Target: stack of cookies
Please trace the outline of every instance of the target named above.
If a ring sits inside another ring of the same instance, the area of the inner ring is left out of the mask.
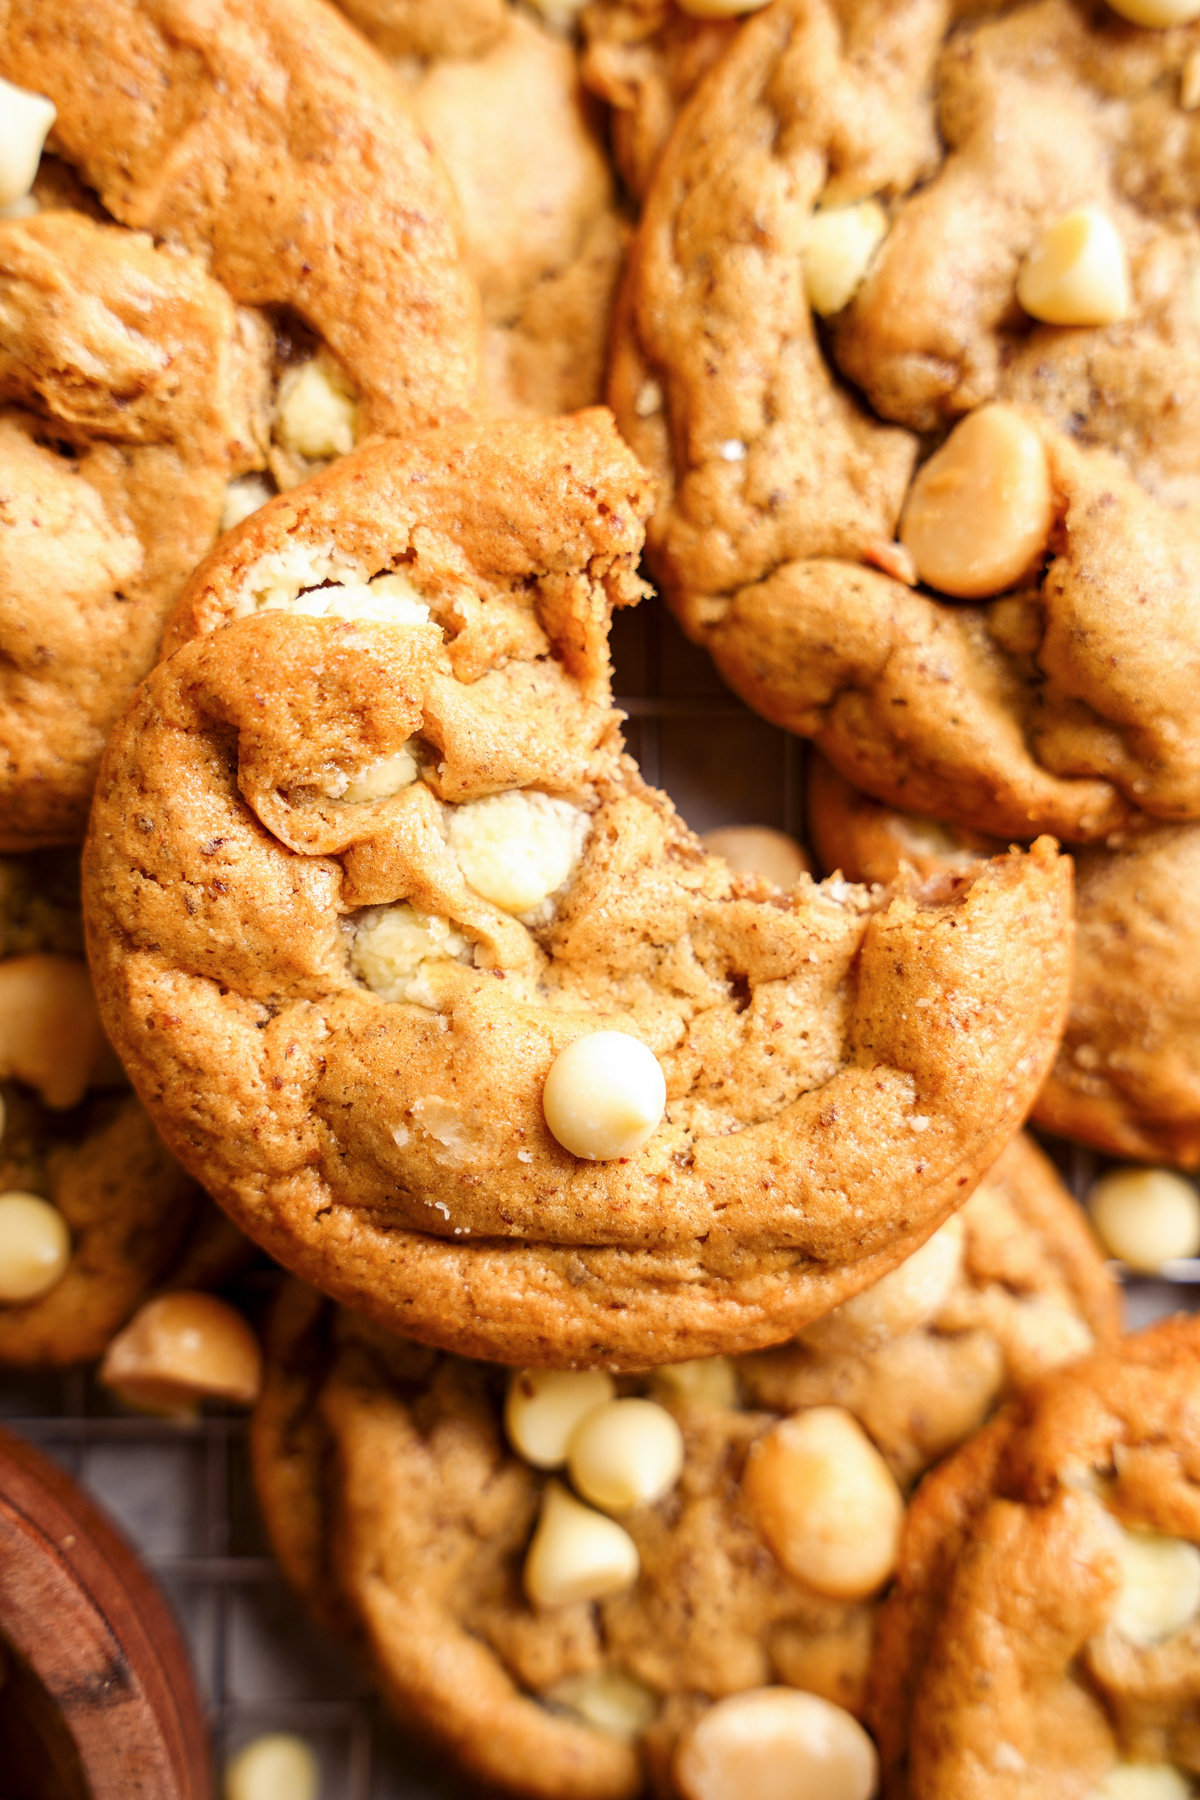
[[[1124,1338],[1114,1262],[1168,1273],[1200,1252],[1200,947],[1188,877],[1200,863],[1200,430],[1200,0],[538,0],[7,0],[0,22],[0,369],[5,478],[0,506],[0,1070],[7,1079],[0,1199],[0,1361],[96,1358],[126,1401],[166,1412],[251,1399],[258,1498],[280,1563],[320,1626],[352,1641],[399,1715],[474,1783],[545,1800],[964,1800],[1179,1800],[1200,1777],[1200,1324],[1183,1315]],[[809,848],[751,831],[698,838],[625,752],[609,642],[613,614],[655,590],[752,708],[809,741]],[[282,1268],[263,1346],[212,1288],[253,1245]],[[1058,1173],[1068,1138],[1112,1165],[1092,1196],[1106,1251]]]

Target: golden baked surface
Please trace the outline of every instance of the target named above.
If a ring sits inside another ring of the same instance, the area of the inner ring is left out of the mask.
[[[1200,44],[1200,26],[1157,32],[1127,25],[1105,7],[1046,0],[957,22],[949,0],[777,1],[749,19],[683,111],[648,193],[621,300],[611,394],[623,432],[661,485],[648,540],[654,571],[688,631],[708,645],[726,677],[760,712],[817,742],[848,778],[892,804],[1003,835],[1099,839],[1140,811],[1164,821],[1200,815],[1200,767],[1190,685],[1200,634],[1194,588],[1198,536],[1193,393],[1200,365],[1187,271],[1196,253],[1194,115],[1181,104],[1183,71]],[[1049,479],[1050,525],[1036,561],[970,602],[911,587],[897,529],[917,460],[956,419],[994,399],[1010,403]],[[1067,330],[1029,318],[1014,298],[1020,265],[1050,226],[1076,206],[1100,207],[1124,248],[1133,298],[1127,318]],[[832,210],[868,202],[884,233],[855,292],[817,329],[804,288],[813,232]]]
[[[363,450],[248,519],[194,575],[168,639],[180,649],[150,677],[109,744],[85,861],[90,953],[104,1016],[135,1083],[173,1148],[250,1235],[296,1272],[408,1334],[509,1361],[645,1363],[775,1342],[889,1268],[957,1206],[1024,1117],[1059,1032],[1069,953],[1069,870],[1048,845],[988,863],[936,905],[803,880],[787,893],[733,873],[697,842],[623,756],[608,686],[608,611],[633,598],[647,484],[603,412],[553,422],[461,427]],[[608,1023],[643,1039],[665,1071],[668,1113],[646,1148],[625,1161],[580,1162],[550,1137],[541,1106],[548,1067],[566,1044]],[[492,795],[520,817],[551,813],[576,834],[565,881],[530,910],[486,899],[465,847]],[[382,944],[426,933],[403,967]]]

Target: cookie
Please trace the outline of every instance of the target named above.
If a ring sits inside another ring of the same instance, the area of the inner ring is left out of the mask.
[[[1200,247],[1191,208],[1193,122],[1181,99],[1200,26],[1152,32],[1073,0],[994,8],[963,20],[945,0],[835,6],[822,0],[780,0],[749,19],[683,110],[648,193],[620,302],[611,392],[621,428],[660,486],[647,552],[666,597],[733,686],[767,718],[814,739],[845,776],[886,803],[1007,838],[1047,830],[1074,841],[1100,840],[1141,814],[1175,823],[1200,816],[1200,743],[1193,729],[1188,675],[1200,638],[1193,593],[1198,537],[1190,394],[1200,372],[1200,335],[1189,310],[1188,261]],[[1082,255],[1092,273],[1071,287]]]
[[[1200,866],[1200,825],[1150,826],[1115,835],[1108,845],[1078,847],[1075,852],[1075,937],[1071,1003],[1060,1047],[1032,1114],[1040,1125],[1116,1155],[1192,1168],[1200,1166],[1200,942],[1187,899]],[[820,866],[858,881],[893,881],[903,860],[925,881],[955,875],[1001,848],[998,840],[890,809],[851,788],[819,757],[809,780],[809,820]]]
[[[362,450],[248,520],[195,572],[168,638],[181,646],[146,682],[107,750],[84,863],[89,950],[106,1025],[167,1142],[251,1237],[302,1277],[410,1335],[504,1361],[629,1364],[776,1342],[901,1260],[960,1202],[1018,1126],[1054,1050],[1069,969],[1069,872],[1048,844],[987,864],[939,906],[803,879],[786,894],[709,856],[622,754],[608,678],[608,612],[635,597],[646,481],[603,412],[560,421],[456,428]]]
[[[686,1760],[721,1716],[713,1703],[778,1684],[818,1696],[826,1726],[854,1743],[847,1716],[862,1713],[876,1595],[888,1576],[904,1494],[926,1465],[973,1430],[1004,1390],[1116,1333],[1115,1294],[1074,1207],[1034,1148],[1019,1139],[967,1204],[917,1255],[789,1346],[734,1363],[720,1358],[623,1378],[518,1374],[422,1349],[292,1286],[278,1307],[269,1340],[267,1383],[251,1434],[258,1491],[274,1546],[289,1577],[324,1626],[359,1639],[391,1703],[478,1778],[537,1795],[637,1793],[647,1775],[657,1793],[691,1795]],[[830,1473],[845,1512],[819,1548],[797,1460]],[[624,1552],[607,1592],[587,1588],[585,1529]],[[791,1492],[796,1510],[785,1517],[779,1494]]]
[[[237,0],[173,9],[169,29],[150,0],[56,1],[52,6],[11,4],[0,17],[0,75],[51,99],[57,111],[52,146],[17,217],[0,220],[0,281],[5,327],[0,353],[0,428],[7,482],[1,529],[0,849],[80,841],[102,743],[158,651],[163,623],[186,578],[227,523],[371,432],[411,430],[473,404],[479,352],[477,301],[460,249],[451,187],[382,64],[345,24],[311,1]]]
[[[462,204],[467,262],[480,287],[484,320],[484,407],[499,418],[566,413],[603,398],[610,319],[629,230],[616,210],[613,181],[569,41],[511,3],[483,9],[470,0],[423,9],[355,1],[344,8],[390,58],[412,108],[444,162]]]
[[[922,1484],[905,1522],[896,1587],[883,1609],[873,1662],[870,1716],[879,1742],[888,1797],[1063,1795],[1186,1795],[1200,1767],[1196,1720],[1200,1691],[1200,1516],[1195,1497],[1197,1399],[1200,1395],[1200,1321],[1180,1316],[1049,1376]]]

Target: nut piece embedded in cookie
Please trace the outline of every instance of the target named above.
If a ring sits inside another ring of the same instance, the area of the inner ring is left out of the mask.
[[[1124,1169],[1109,1171],[1094,1183],[1086,1199],[1096,1229],[1110,1253],[1138,1272],[1154,1274],[1168,1261],[1200,1255],[1200,1196],[1192,1182],[1167,1169]]]
[[[1045,230],[1023,261],[1017,280],[1017,297],[1024,310],[1036,319],[1060,326],[1091,326],[1109,324],[1126,316],[1130,303],[1128,268],[1124,245],[1110,217],[1099,207],[1083,207],[1069,213]]]
[[[661,1121],[666,1099],[665,1077],[654,1053],[626,1032],[598,1031],[577,1039],[558,1055],[547,1074],[543,1097],[546,1121],[556,1140],[574,1155],[592,1162],[632,1157],[646,1144]]]
[[[684,1800],[739,1800],[753,1793],[755,1800],[787,1800],[810,1793],[824,1800],[870,1800],[876,1789],[878,1766],[874,1748],[865,1731],[850,1714],[819,1697],[785,1688],[766,1688],[726,1697],[705,1711],[679,1745],[672,1770]]]
[[[56,107],[43,95],[31,92],[0,77],[0,209],[8,208],[29,193],[36,175],[45,140],[56,119]]]
[[[801,846],[787,833],[760,826],[735,826],[718,827],[703,834],[701,840],[711,853],[724,859],[737,873],[755,875],[782,888],[792,887],[804,873],[812,873],[810,861]]]
[[[60,1282],[70,1261],[71,1248],[70,1233],[61,1212],[42,1197],[26,1193],[0,1192],[0,1304],[40,1299]]]
[[[182,1418],[195,1417],[202,1399],[219,1399],[247,1407],[257,1399],[262,1379],[262,1356],[254,1333],[239,1312],[211,1294],[178,1290],[146,1302],[108,1348],[100,1369],[100,1379],[124,1400],[142,1410]]]

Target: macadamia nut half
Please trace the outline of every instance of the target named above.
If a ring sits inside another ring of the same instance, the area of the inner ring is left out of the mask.
[[[1092,1221],[1107,1251],[1136,1271],[1153,1273],[1172,1260],[1195,1257],[1200,1251],[1200,1196],[1191,1181],[1167,1169],[1121,1168],[1102,1175],[1090,1190],[1087,1202]]]
[[[731,1695],[705,1710],[681,1739],[674,1761],[675,1781],[684,1800],[842,1800],[866,1800],[877,1791],[878,1759],[868,1734],[847,1711],[818,1696],[788,1688],[764,1688]]]
[[[243,1316],[222,1300],[206,1293],[181,1290],[154,1298],[141,1307],[121,1333],[110,1343],[100,1369],[100,1379],[130,1405],[145,1411],[183,1419],[195,1418],[201,1400],[216,1399],[247,1406],[257,1400],[262,1381],[262,1358],[257,1339]]]
[[[56,1286],[66,1272],[71,1256],[70,1234],[62,1213],[47,1200],[33,1194],[11,1191],[0,1194],[0,1303],[19,1303],[38,1299]]]

